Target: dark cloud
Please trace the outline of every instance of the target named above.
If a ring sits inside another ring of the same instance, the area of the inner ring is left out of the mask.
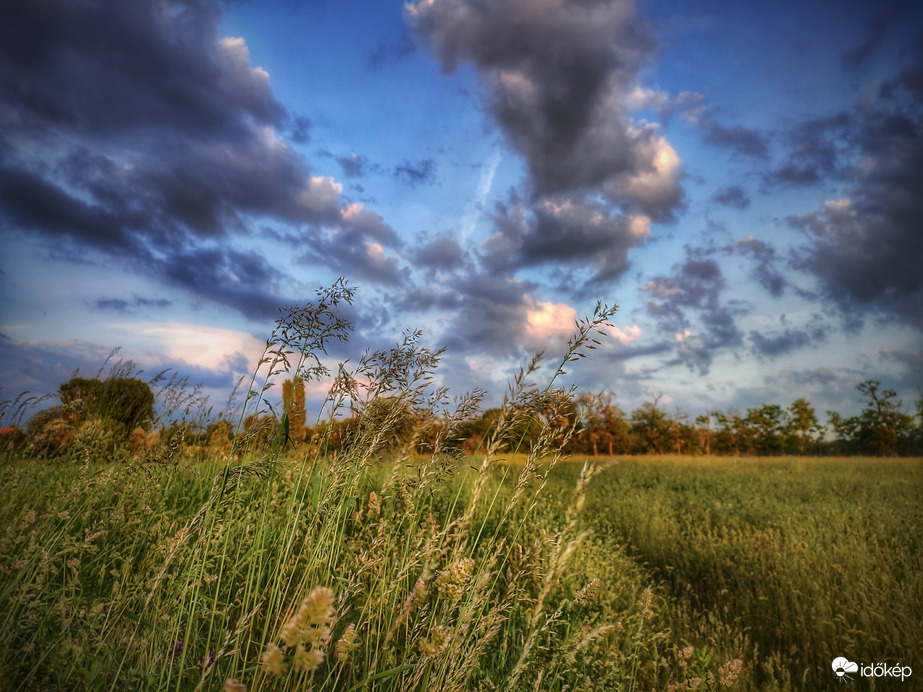
[[[778,256],[774,247],[749,235],[746,239],[736,241],[728,250],[732,253],[745,256],[751,258],[754,264],[751,275],[774,297],[780,296],[789,285],[789,281],[778,267]]]
[[[118,217],[102,206],[87,203],[74,197],[41,177],[21,168],[0,168],[0,214],[10,228],[17,226],[40,232],[53,237],[61,237],[101,249],[115,249],[119,251],[143,253],[143,248],[134,240]]]
[[[618,97],[632,84],[637,73],[654,46],[647,28],[626,3],[561,1],[538,6],[525,3],[484,3],[464,1],[449,3],[419,3],[406,6],[407,19],[417,35],[426,39],[449,73],[461,62],[470,62],[477,69],[487,93],[490,109],[514,147],[525,156],[538,193],[558,192],[589,184],[600,184],[614,174],[635,171],[628,123]]]
[[[408,183],[412,188],[422,184],[432,184],[435,180],[436,163],[431,158],[414,163],[406,161],[394,168],[394,177],[402,181]]]
[[[623,275],[629,266],[628,251],[642,242],[649,232],[648,220],[640,218],[633,219],[612,212],[608,205],[588,200],[582,196],[559,196],[544,199],[540,204],[529,206],[526,201],[515,193],[511,193],[508,199],[498,203],[492,216],[495,234],[484,243],[482,261],[486,267],[495,271],[514,271],[520,268],[552,263],[594,266],[596,271],[586,283],[593,284],[612,281]]]
[[[428,240],[413,253],[414,265],[434,270],[451,271],[461,268],[465,262],[465,253],[457,241],[445,235],[438,234]]]
[[[655,277],[642,287],[651,297],[646,304],[648,311],[657,321],[661,331],[672,339],[680,361],[703,374],[708,373],[715,351],[741,345],[742,338],[736,323],[736,315],[739,310],[735,305],[721,303],[721,296],[726,284],[721,268],[716,261],[687,247],[687,259],[682,263],[674,266],[671,275]]]
[[[310,137],[310,130],[312,126],[311,120],[304,116],[297,116],[292,119],[289,129],[289,137],[295,142],[302,144],[308,143]]]
[[[88,136],[133,137],[142,132],[172,132],[209,140],[248,133],[251,121],[282,127],[288,119],[285,109],[272,97],[266,73],[250,68],[246,47],[241,39],[219,39],[217,33],[220,16],[218,4],[203,0],[183,3],[129,2],[25,2],[5,3],[0,13],[0,45],[4,55],[0,65],[0,100],[8,109],[5,116],[7,132],[63,130]]]
[[[502,357],[526,358],[530,355],[525,337],[529,306],[528,293],[535,288],[534,284],[498,274],[471,274],[452,282],[452,288],[456,294],[457,306],[448,326],[440,336],[440,341],[453,353]]]
[[[363,156],[353,153],[348,157],[336,157],[336,161],[340,166],[345,176],[351,178],[363,177],[369,166],[368,160]]]
[[[749,336],[754,352],[763,356],[774,357],[787,354],[822,341],[826,338],[826,329],[818,328],[811,331],[785,329],[784,332],[767,336],[760,332],[754,330],[749,332]]]
[[[409,288],[409,270],[399,266],[397,257],[385,255],[383,244],[395,246],[399,243],[393,229],[386,225],[376,213],[364,223],[357,223],[349,228],[311,228],[306,230],[303,246],[304,251],[299,258],[300,262],[328,267],[341,275],[391,286],[402,285]]]
[[[849,155],[851,149],[850,132],[855,124],[853,116],[845,111],[832,116],[814,119],[799,124],[788,133],[786,138],[789,149],[785,163],[778,168],[764,175],[764,180],[768,185],[800,186],[817,184],[831,177],[838,178],[844,174],[842,158]]]
[[[472,0],[447,3],[411,2],[404,11],[416,36],[426,42],[449,73],[463,62],[472,64],[479,78],[489,111],[513,149],[523,157],[527,171],[526,198],[499,207],[494,219],[497,232],[485,247],[485,266],[510,270],[541,264],[584,264],[597,269],[594,280],[610,280],[624,272],[626,250],[639,241],[631,233],[634,216],[643,215],[656,221],[671,221],[683,207],[682,166],[656,125],[632,123],[630,96],[641,68],[655,48],[650,30],[628,2],[565,0],[537,5],[525,3],[484,3]]]
[[[738,154],[759,159],[766,159],[768,155],[768,142],[765,135],[755,130],[739,125],[727,125],[719,121],[715,114],[715,110],[706,104],[704,98],[701,94],[690,92],[682,92],[675,98],[675,107],[679,109],[684,120],[698,128],[705,142],[714,146],[730,150]]]
[[[242,252],[224,247],[197,247],[176,252],[158,262],[157,275],[165,278],[169,283],[193,294],[236,310],[248,317],[259,320],[276,317],[280,303],[278,291],[284,276],[262,257],[254,253]]]
[[[699,123],[704,141],[709,144],[732,150],[743,155],[763,159],[768,158],[768,146],[765,136],[754,130],[737,125],[726,126],[714,119],[705,117],[701,119]]]
[[[860,320],[867,314],[904,321],[923,330],[923,275],[919,268],[919,259],[923,254],[923,176],[923,110],[919,101],[864,108],[856,114],[856,126],[852,135],[857,146],[856,156],[863,164],[851,168],[845,198],[827,201],[819,210],[789,217],[791,225],[806,232],[807,245],[797,253],[795,266],[817,277],[825,298],[841,308],[842,313],[852,321]]]
[[[127,300],[119,298],[101,298],[94,301],[93,305],[100,310],[110,310],[122,313],[130,313],[139,308],[166,308],[172,306],[172,301],[165,299],[148,299],[137,295],[133,295],[131,300]]]
[[[741,186],[737,185],[718,190],[712,195],[711,199],[717,203],[726,206],[741,210],[746,209],[750,204],[750,198]]]
[[[904,16],[912,6],[910,2],[903,0],[887,3],[877,11],[865,25],[865,36],[863,42],[854,49],[845,53],[840,56],[841,63],[845,69],[852,71],[858,70],[868,62],[882,44],[889,28],[896,20]]]
[[[5,114],[1,140],[5,164],[0,173],[0,222],[5,232],[37,232],[50,241],[56,256],[82,262],[90,250],[130,269],[253,316],[273,315],[277,304],[287,301],[278,294],[292,282],[258,255],[241,251],[234,239],[250,237],[256,219],[307,228],[326,242],[317,246],[330,253],[329,261],[315,252],[315,260],[335,267],[360,255],[359,273],[368,280],[395,281],[395,260],[375,256],[376,248],[397,246],[396,234],[378,215],[342,200],[342,186],[330,178],[315,175],[306,161],[280,137],[286,131],[296,140],[305,141],[311,123],[304,117],[292,117],[273,96],[266,71],[252,65],[243,38],[219,38],[220,5],[209,0],[70,3],[54,0],[40,3],[6,3],[0,11],[0,109]]]

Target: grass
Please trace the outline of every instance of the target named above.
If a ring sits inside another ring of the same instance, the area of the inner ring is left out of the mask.
[[[538,357],[515,377],[493,428],[474,457],[462,457],[445,443],[481,402],[478,391],[454,401],[432,381],[441,355],[420,346],[415,332],[391,349],[369,353],[350,370],[339,368],[330,391],[329,410],[350,410],[359,420],[336,455],[326,455],[323,437],[297,450],[290,447],[288,413],[276,412],[274,429],[243,428],[246,413],[271,414],[264,397],[274,377],[298,371],[306,380],[327,375],[320,357],[328,340],[346,338],[350,325],[335,317],[336,303],[352,299],[344,284],[337,284],[313,304],[283,312],[251,384],[231,453],[196,462],[175,455],[172,463],[114,464],[98,456],[99,446],[75,444],[65,464],[10,457],[0,460],[0,688],[15,690],[611,690],[822,689],[836,682],[829,664],[836,655],[896,663],[920,650],[920,558],[919,460],[717,460],[657,458],[594,465],[564,461],[560,450],[575,431],[565,415],[573,396],[554,385],[563,368],[595,347],[594,335],[613,312],[604,306],[580,323],[563,359],[543,385]],[[430,451],[422,457],[408,452],[424,443]]]

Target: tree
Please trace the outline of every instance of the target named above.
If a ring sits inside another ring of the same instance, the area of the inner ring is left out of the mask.
[[[293,440],[302,441],[306,438],[306,422],[305,389],[304,381],[297,375],[291,380],[284,380],[283,385],[283,398],[284,412],[288,416],[290,436]]]
[[[806,399],[800,397],[787,409],[789,413],[788,431],[796,446],[799,454],[804,454],[807,449],[815,444],[819,425],[814,409]]]
[[[622,451],[626,449],[630,432],[630,426],[621,408],[613,402],[613,395],[611,391],[605,391],[598,394],[584,394],[577,398],[584,431],[582,436],[589,446],[594,456],[600,454],[600,448],[604,449],[611,457],[617,450]]]
[[[913,418],[901,411],[902,401],[897,398],[897,391],[890,389],[881,390],[881,382],[869,379],[857,385],[857,389],[866,398],[866,407],[859,416],[856,428],[857,441],[861,449],[867,453],[882,455],[897,455],[900,442],[908,438],[913,426]]]
[[[108,419],[118,424],[125,432],[126,436],[137,427],[146,425],[153,418],[155,398],[148,384],[136,378],[124,377],[115,377],[104,380],[75,377],[58,387],[64,413],[72,424],[78,424],[90,419]]]
[[[663,397],[662,393],[656,396],[652,401],[644,403],[632,412],[633,431],[638,436],[639,450],[643,453],[657,452],[663,456],[666,443],[670,442],[669,431],[672,422],[659,407],[659,400]]]

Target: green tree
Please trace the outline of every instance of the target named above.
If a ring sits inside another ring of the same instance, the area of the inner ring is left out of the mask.
[[[659,401],[663,395],[659,393],[652,401],[646,402],[632,412],[632,432],[636,436],[638,449],[642,453],[657,453],[663,455],[666,447],[670,442],[669,432],[672,422],[663,410],[659,408]]]
[[[148,384],[136,378],[126,377],[115,377],[104,380],[75,377],[59,386],[59,394],[65,414],[73,424],[78,424],[90,419],[107,419],[115,423],[124,430],[126,437],[137,427],[147,425],[153,417],[155,398]]]
[[[773,455],[778,453],[782,445],[782,438],[783,424],[782,420],[783,412],[780,406],[773,404],[765,404],[757,408],[748,409],[745,421],[751,430],[756,448],[760,454]]]
[[[790,438],[794,441],[798,454],[805,454],[807,450],[814,448],[819,430],[819,424],[814,409],[806,399],[798,398],[788,409],[789,416],[788,423],[788,431]]]
[[[890,389],[881,389],[881,382],[869,379],[856,386],[865,399],[866,407],[859,416],[856,428],[857,441],[861,449],[867,453],[879,455],[896,455],[899,450],[899,445],[908,439],[913,428],[913,418],[901,411],[902,402],[897,396],[897,391]]]
[[[597,456],[601,450],[611,456],[628,448],[630,426],[621,408],[613,402],[613,395],[611,391],[604,391],[597,394],[585,394],[577,398],[584,430],[582,440],[586,446],[583,451]]]

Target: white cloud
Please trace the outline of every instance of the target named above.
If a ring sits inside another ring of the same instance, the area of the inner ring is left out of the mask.
[[[215,372],[226,370],[241,354],[245,357],[249,369],[254,369],[266,343],[246,332],[236,330],[176,322],[130,322],[110,325],[113,332],[124,332],[125,336],[132,335],[136,341],[140,338],[141,343],[135,345],[143,349],[143,342],[147,342],[149,348],[164,354],[167,361],[176,361]]]
[[[623,329],[614,326],[607,328],[608,333],[619,343],[626,346],[630,345],[642,337],[642,331],[639,325],[630,325]]]
[[[532,300],[532,308],[527,310],[526,329],[527,334],[536,344],[541,345],[549,341],[556,341],[564,337],[569,337],[574,330],[574,326],[577,315],[576,310],[565,303],[557,303],[537,301]]]

